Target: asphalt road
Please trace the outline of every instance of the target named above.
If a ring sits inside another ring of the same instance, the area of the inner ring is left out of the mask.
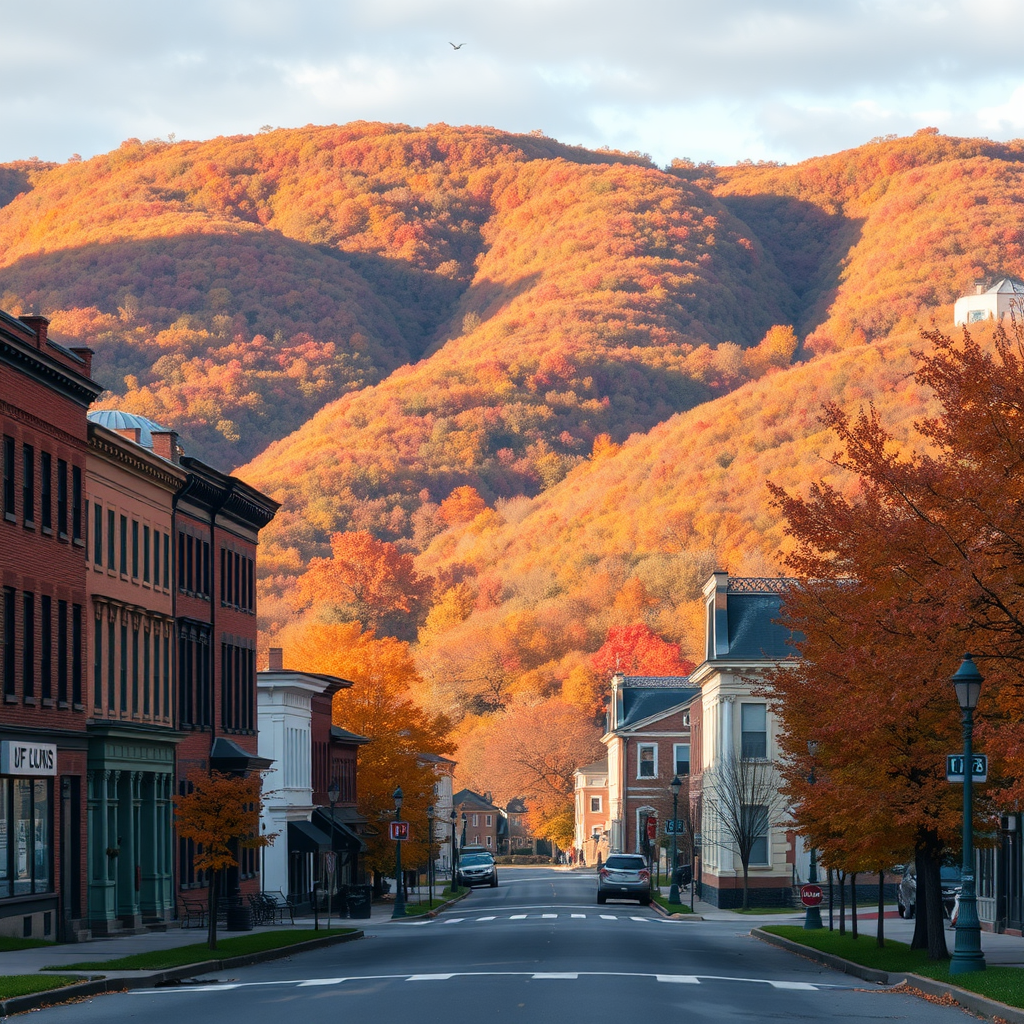
[[[428,921],[373,922],[364,940],[199,979],[197,983],[107,996],[41,1011],[33,1024],[102,1024],[135,1017],[149,1024],[221,1024],[226,1021],[263,1024],[341,1020],[467,1024],[496,1020],[531,1022],[555,1020],[561,1024],[677,1020],[692,1024],[737,1021],[905,1021],[926,1024],[966,1023],[971,1018],[961,1011],[859,982],[749,937],[750,922],[690,922],[667,920],[631,902],[595,903],[593,876],[554,869],[503,869],[498,889],[480,889],[439,917]]]

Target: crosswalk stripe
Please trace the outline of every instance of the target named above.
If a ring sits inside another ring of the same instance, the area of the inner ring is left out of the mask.
[[[479,922],[486,921],[491,921],[497,919],[493,916],[488,916],[475,919]]]
[[[449,924],[460,923],[466,919],[456,918],[454,919],[448,919],[443,923]]]
[[[699,979],[695,976],[661,975],[656,975],[657,982],[683,984],[700,984]]]
[[[531,976],[535,980],[578,980],[578,973],[567,973],[536,973]]]
[[[541,917],[545,919],[557,919],[558,915],[556,914],[542,914]]]
[[[607,915],[603,914],[600,915],[601,919],[608,920],[618,920],[617,916],[613,915]]]
[[[584,914],[572,914],[571,917],[575,919],[586,919],[586,915]]]
[[[409,976],[406,980],[409,981],[440,981],[449,980],[455,975],[448,973],[450,974],[426,974]]]
[[[529,916],[525,914],[521,914],[517,915],[512,915],[509,920],[520,920],[525,919]]]
[[[817,991],[817,986],[809,983],[801,982],[767,981],[774,988],[782,990],[803,991]]]

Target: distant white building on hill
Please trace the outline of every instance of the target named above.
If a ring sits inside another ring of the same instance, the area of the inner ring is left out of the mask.
[[[954,325],[970,324],[991,319],[1001,319],[1012,311],[1018,317],[1024,319],[1024,283],[1017,278],[1003,277],[986,290],[984,283],[976,284],[974,293],[957,299],[954,306]]]

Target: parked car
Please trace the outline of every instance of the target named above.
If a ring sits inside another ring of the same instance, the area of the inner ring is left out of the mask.
[[[643,905],[649,905],[651,901],[651,879],[645,858],[638,854],[613,854],[608,856],[602,867],[598,870],[597,903],[604,904],[608,898],[619,899],[636,899]]]
[[[916,912],[917,892],[917,881],[914,864],[906,865],[897,890],[897,907],[900,918],[913,918]],[[941,865],[940,870],[940,882],[944,915],[950,918],[961,887],[961,867],[954,865]]]
[[[471,851],[466,847],[460,854],[456,878],[458,884],[469,887],[480,885],[498,886],[498,874],[494,859],[491,854],[484,851]]]

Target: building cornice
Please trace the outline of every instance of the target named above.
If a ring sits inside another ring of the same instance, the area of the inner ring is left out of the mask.
[[[135,473],[149,478],[171,492],[177,491],[182,485],[186,477],[184,472],[165,460],[151,455],[139,445],[96,423],[89,422],[88,427],[89,434],[88,441],[89,448],[94,454],[104,457],[125,467]]]
[[[0,359],[20,372],[86,408],[103,392],[104,387],[84,374],[63,366],[51,356],[27,342],[19,339],[13,333],[0,329]]]

